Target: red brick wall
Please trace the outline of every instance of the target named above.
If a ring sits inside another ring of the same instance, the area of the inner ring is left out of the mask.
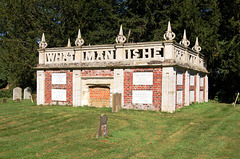
[[[175,99],[176,103],[175,109],[178,109],[183,107],[185,102],[185,71],[183,70],[177,70],[177,73],[181,73],[183,77],[182,81],[183,79],[182,85],[177,85],[177,74],[176,77],[176,95]],[[177,91],[182,91],[182,104],[178,104],[177,101]]]
[[[89,88],[90,98],[90,106],[99,107],[110,107],[110,89],[106,87],[91,87]]]
[[[54,89],[66,89],[66,101],[58,101],[59,102],[63,103],[61,104],[72,105],[73,99],[73,84],[72,79],[73,81],[73,76],[72,72],[64,70],[59,70],[61,71],[45,71],[45,103],[50,105],[54,102],[56,102],[56,101],[52,101],[51,94],[51,90]],[[66,84],[52,84],[52,73],[66,73]]]
[[[162,68],[139,68],[137,69],[125,69],[124,72],[124,106],[122,107],[129,109],[141,109],[145,110],[146,109],[157,110],[161,110],[162,94]],[[135,90],[152,90],[153,92],[153,104],[133,104],[132,101],[132,91]],[[133,85],[133,72],[153,72],[153,85]]]
[[[110,70],[111,69],[108,69],[104,70],[82,70],[82,77],[84,77],[89,76],[87,77],[91,76],[89,77],[94,76],[92,77],[97,76],[101,76],[105,77],[106,76],[110,76],[110,77],[114,76],[114,71]]]

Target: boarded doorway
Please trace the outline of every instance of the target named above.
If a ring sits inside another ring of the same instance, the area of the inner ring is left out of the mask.
[[[97,107],[110,107],[110,88],[106,86],[91,86],[89,87],[90,99],[90,106]]]

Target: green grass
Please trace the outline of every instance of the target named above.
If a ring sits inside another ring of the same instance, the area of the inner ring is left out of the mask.
[[[173,114],[149,111],[123,110],[118,113],[111,113],[111,109],[105,108],[100,109],[96,108],[82,107],[54,106],[38,106],[32,103],[28,100],[21,101],[21,103],[17,103],[9,99],[7,104],[0,104],[0,158],[172,158],[240,158],[240,104],[235,107],[229,104],[211,103],[195,104],[184,108]],[[109,137],[96,139],[96,135],[99,116],[104,113],[108,115],[108,119]]]

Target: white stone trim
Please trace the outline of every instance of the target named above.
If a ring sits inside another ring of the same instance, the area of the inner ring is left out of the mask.
[[[81,106],[81,96],[82,92],[81,87],[82,80],[81,79],[81,70],[73,70],[73,106]]]
[[[185,74],[185,101],[184,105],[187,106],[189,106],[190,99],[190,95],[189,92],[190,94],[189,90],[190,92],[189,88],[190,89],[189,85],[191,84],[189,82],[190,78],[189,80],[190,76],[188,71],[186,71]]]
[[[45,74],[44,70],[38,70],[37,73],[37,105],[44,105],[45,103]]]
[[[163,67],[162,76],[162,111],[169,112],[173,113],[175,111],[176,97],[176,71],[174,67]]]

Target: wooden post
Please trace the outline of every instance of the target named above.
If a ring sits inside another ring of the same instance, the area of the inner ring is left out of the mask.
[[[96,138],[99,138],[97,137],[101,136],[103,137],[108,136],[108,128],[107,123],[108,117],[104,114],[103,113],[100,117],[98,125],[98,128]]]
[[[234,108],[236,106],[237,100],[239,96],[239,91],[238,93],[236,99],[234,103]]]

